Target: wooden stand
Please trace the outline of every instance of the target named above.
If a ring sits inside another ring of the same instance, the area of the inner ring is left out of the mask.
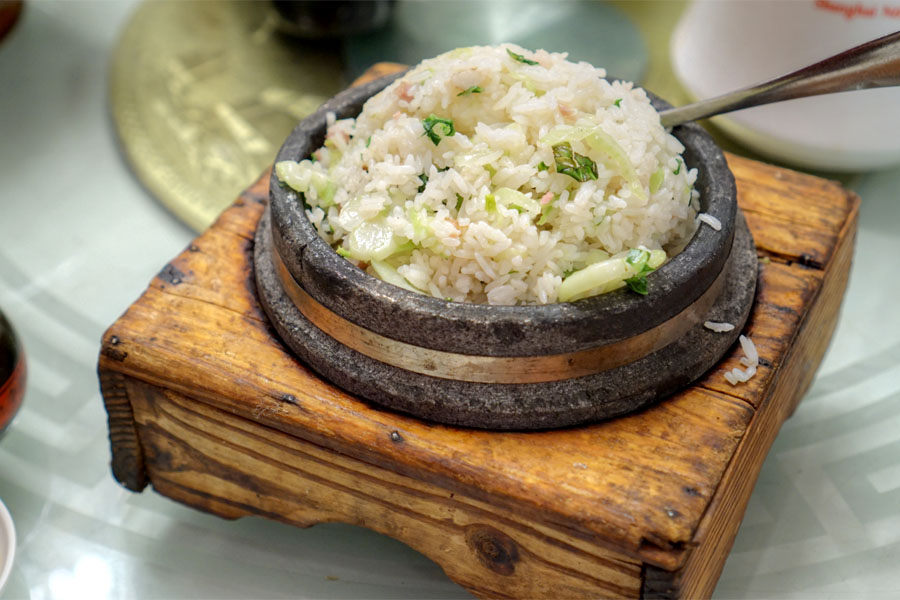
[[[360,525],[399,539],[436,561],[452,579],[483,598],[707,597],[715,586],[764,458],[780,426],[805,392],[832,334],[849,271],[859,200],[835,183],[729,155],[738,184],[739,198],[762,257],[756,303],[745,331],[758,347],[763,366],[749,383],[732,387],[722,374],[739,363],[739,346],[694,386],[642,412],[596,425],[544,432],[488,432],[441,426],[383,410],[346,394],[315,375],[283,348],[258,306],[252,271],[253,234],[267,197],[268,174],[256,181],[213,225],[161,271],[144,293],[104,335],[98,369],[108,414],[114,476],[127,488],[140,492],[149,482],[161,494],[228,519],[257,514],[303,527],[331,520]]]

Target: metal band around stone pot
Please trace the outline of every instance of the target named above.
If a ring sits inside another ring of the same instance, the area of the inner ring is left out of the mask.
[[[439,378],[471,382],[503,384],[539,383],[580,377],[594,374],[635,361],[675,341],[703,318],[719,296],[726,278],[726,268],[721,272],[705,292],[695,301],[670,319],[633,337],[606,345],[569,353],[548,355],[503,357],[461,354],[425,348],[386,337],[350,322],[323,305],[306,292],[288,270],[273,243],[271,254],[275,269],[285,292],[304,317],[329,336],[344,345],[373,359],[403,369]]]

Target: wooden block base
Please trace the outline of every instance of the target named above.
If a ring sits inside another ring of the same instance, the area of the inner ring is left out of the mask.
[[[267,174],[254,184],[204,233],[161,271],[144,293],[104,335],[99,364],[101,385],[108,412],[114,476],[127,488],[140,492],[149,482],[161,494],[226,518],[260,515],[303,527],[326,521],[350,522],[395,537],[435,560],[453,580],[482,597],[572,598],[595,597],[699,597],[711,594],[737,530],[761,464],[779,428],[806,390],[833,331],[850,266],[859,200],[835,183],[730,156],[742,206],[762,257],[756,302],[745,330],[757,345],[763,363],[756,378],[734,388],[722,374],[739,363],[741,352],[735,347],[696,385],[639,413],[590,426],[543,432],[486,432],[436,425],[374,407],[319,379],[284,348],[259,308],[252,273],[253,234],[267,195]]]

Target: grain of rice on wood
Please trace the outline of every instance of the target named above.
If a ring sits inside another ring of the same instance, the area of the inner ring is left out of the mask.
[[[645,91],[628,82],[607,82],[604,69],[565,60],[567,55],[506,45],[458,49],[421,63],[367,102],[357,119],[329,119],[325,145],[305,161],[277,163],[277,177],[300,194],[308,216],[322,237],[350,261],[392,284],[447,300],[496,304],[542,304],[576,299],[622,287],[626,278],[644,275],[685,243],[697,228],[698,192],[692,188],[698,174],[684,165],[682,144],[662,127]],[[562,286],[564,279],[580,271],[589,289]],[[634,248],[654,251],[651,260],[625,261]]]

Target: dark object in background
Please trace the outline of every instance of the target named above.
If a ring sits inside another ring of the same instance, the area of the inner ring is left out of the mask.
[[[2,40],[11,30],[19,18],[23,4],[22,0],[0,0],[0,40]]]
[[[0,436],[2,434],[17,412],[24,394],[26,371],[23,349],[11,325],[0,311]]]
[[[282,21],[282,30],[286,33],[308,39],[332,38],[369,32],[384,26],[390,18],[395,0],[335,0],[331,1],[311,0],[273,0],[273,4]]]

